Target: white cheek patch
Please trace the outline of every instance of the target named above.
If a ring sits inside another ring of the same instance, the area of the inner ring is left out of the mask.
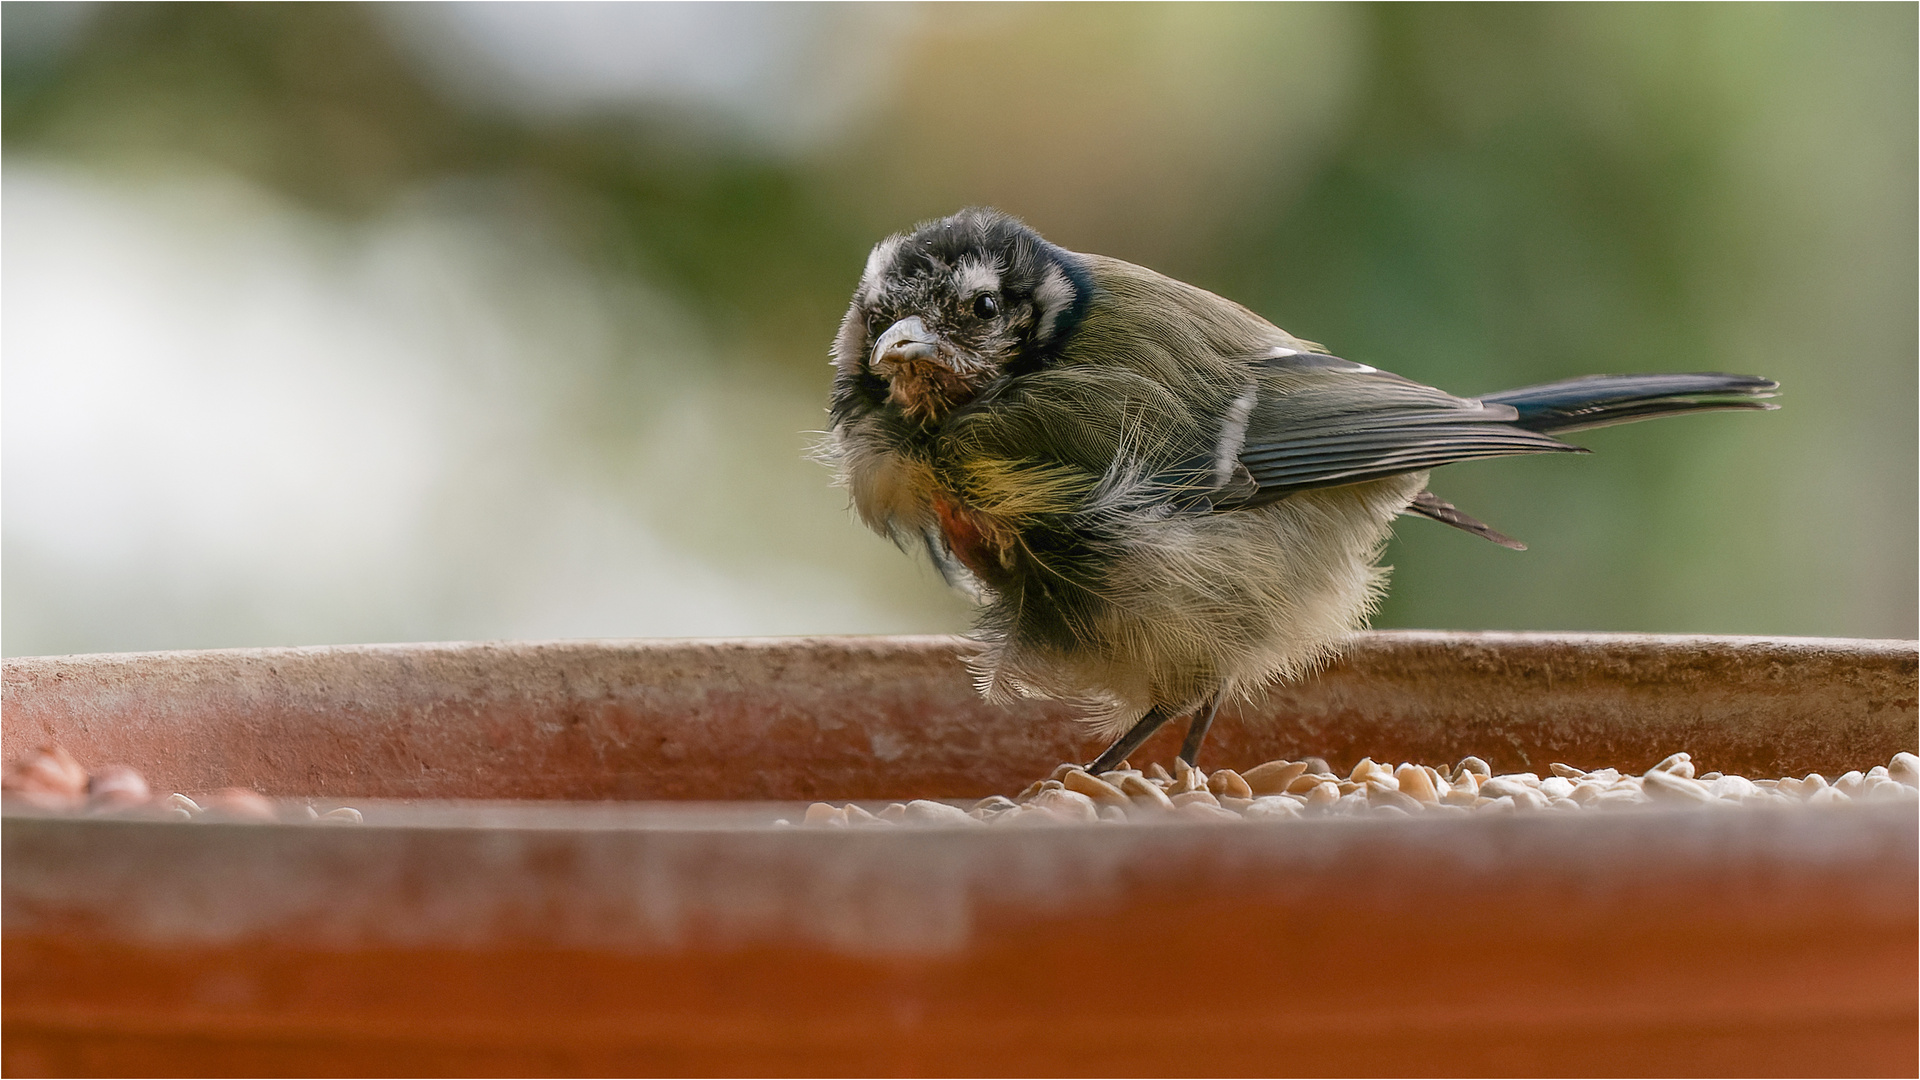
[[[873,248],[868,257],[858,291],[863,302],[870,302],[877,293],[879,283],[892,266],[904,241],[903,237],[896,235],[883,240]]]
[[[1038,322],[1035,337],[1037,342],[1044,344],[1050,340],[1055,332],[1058,320],[1075,298],[1073,285],[1058,265],[1049,265],[1034,293]]]
[[[997,292],[1000,286],[1000,275],[997,268],[978,258],[968,257],[959,260],[955,273],[955,287],[960,296],[969,297],[988,292]]]

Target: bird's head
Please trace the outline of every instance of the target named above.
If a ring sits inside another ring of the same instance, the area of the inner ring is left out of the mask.
[[[857,403],[895,411],[914,423],[936,424],[1004,376],[1041,367],[1080,318],[1091,284],[1074,255],[1050,244],[1015,218],[991,209],[969,209],[883,240],[874,248],[832,350],[839,376],[836,410]]]

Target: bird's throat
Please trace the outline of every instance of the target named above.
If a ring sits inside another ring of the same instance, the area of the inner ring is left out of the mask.
[[[937,423],[953,410],[971,401],[979,393],[978,378],[957,372],[939,362],[897,364],[888,375],[889,388],[888,401],[910,418],[923,423]]]

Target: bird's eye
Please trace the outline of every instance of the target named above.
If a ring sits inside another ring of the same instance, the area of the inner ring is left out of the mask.
[[[995,318],[1000,313],[1000,305],[997,296],[991,293],[983,293],[974,301],[972,310],[975,316],[983,320]]]

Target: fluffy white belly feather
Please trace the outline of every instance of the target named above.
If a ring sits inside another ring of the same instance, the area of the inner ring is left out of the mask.
[[[1073,700],[1089,707],[1089,720],[1104,733],[1122,732],[1154,705],[1186,711],[1217,695],[1246,696],[1275,680],[1300,678],[1330,660],[1367,620],[1384,592],[1388,570],[1376,565],[1396,517],[1426,485],[1427,473],[1417,473],[1341,487],[1305,491],[1262,507],[1218,513],[1145,516],[1127,531],[1128,545],[1109,574],[1104,615],[1071,651],[1015,639],[990,643],[973,664],[982,690],[990,698],[1030,696]]]

